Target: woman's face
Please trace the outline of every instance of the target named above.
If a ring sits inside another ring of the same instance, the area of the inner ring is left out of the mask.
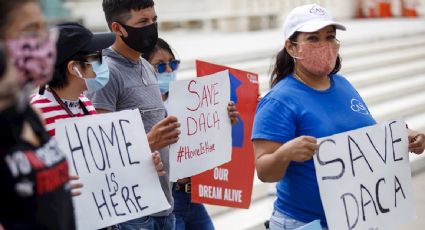
[[[45,36],[46,30],[46,26],[40,6],[35,2],[28,2],[20,7],[16,8],[10,13],[11,15],[9,16],[10,20],[6,26],[4,32],[6,40],[20,37],[25,36],[36,37],[41,36]]]
[[[164,63],[167,64],[164,72],[171,73],[169,72],[173,72],[173,70],[170,66],[169,64],[174,58],[172,54],[167,51],[163,49],[159,49],[159,50],[155,52],[152,56],[149,61],[152,66],[154,67],[156,72],[158,73],[158,64]]]
[[[18,71],[18,76],[21,86],[31,84],[31,88],[47,83],[51,78],[56,57],[56,34],[54,30],[47,30],[41,10],[37,2],[28,2],[21,5],[11,11],[6,25],[3,29],[5,43],[10,54],[10,58]]]
[[[297,37],[295,42],[291,41],[286,43],[288,51],[292,57],[296,58],[295,67],[295,73],[303,73],[311,76],[320,77],[327,77],[335,67],[339,50],[339,42],[336,38],[336,32],[334,26],[327,26],[315,32],[300,32]]]

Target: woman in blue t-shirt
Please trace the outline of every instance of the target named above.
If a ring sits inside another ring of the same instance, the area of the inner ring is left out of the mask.
[[[277,54],[276,62],[271,79],[271,90],[259,103],[254,121],[252,138],[256,160],[255,164],[258,176],[263,182],[277,182],[277,198],[274,204],[274,209],[270,222],[270,229],[295,229],[319,218],[323,228],[327,228],[326,218],[321,201],[312,158],[318,146],[316,138],[323,137],[372,125],[376,123],[360,95],[348,81],[337,73],[341,67],[341,61],[338,54],[340,45],[336,37],[336,29],[345,30],[344,26],[334,21],[325,9],[315,4],[298,7],[292,10],[286,18],[284,25],[285,47]],[[409,151],[419,154],[423,152],[425,147],[425,134],[409,130]]]

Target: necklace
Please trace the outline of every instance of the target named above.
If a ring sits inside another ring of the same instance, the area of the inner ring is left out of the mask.
[[[295,78],[296,79],[302,83],[310,87],[307,83],[294,72],[293,75]],[[331,77],[327,76],[327,79],[330,83],[330,78]]]
[[[130,65],[135,66],[139,65],[139,62],[141,66],[141,70],[140,73],[135,68],[131,68],[133,69],[138,73],[136,74],[140,74],[140,78],[141,78],[142,82],[146,87],[148,83],[147,83],[146,79],[143,77],[144,67],[143,62],[140,57],[138,62],[136,63],[134,63],[131,59],[126,57],[120,53],[112,47],[111,48],[112,50],[126,60]],[[145,72],[146,74],[147,76],[147,72]]]
[[[304,84],[308,86],[308,84],[303,80],[294,72],[293,75],[297,80]]]

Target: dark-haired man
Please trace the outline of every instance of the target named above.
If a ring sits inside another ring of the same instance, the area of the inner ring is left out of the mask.
[[[110,72],[110,80],[104,88],[89,95],[98,113],[110,112],[136,108],[140,110],[148,140],[152,151],[159,150],[165,170],[169,171],[168,151],[168,145],[177,142],[180,133],[178,129],[180,125],[175,117],[166,117],[166,111],[163,104],[158,84],[152,66],[145,60],[141,58],[141,54],[150,51],[155,45],[158,39],[157,22],[157,17],[152,0],[103,0],[103,8],[109,28],[115,33],[116,39],[112,47],[103,51],[104,58],[108,64]],[[171,208],[158,213],[116,225],[118,229],[174,229],[175,219]],[[173,208],[173,200],[171,191],[172,187],[168,175],[160,177],[161,186],[169,203]],[[132,176],[144,176],[142,175],[128,175]]]

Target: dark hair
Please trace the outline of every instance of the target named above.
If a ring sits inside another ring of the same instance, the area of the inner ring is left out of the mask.
[[[148,61],[151,59],[156,52],[162,49],[165,50],[171,54],[174,59],[175,57],[175,56],[173,52],[171,47],[170,46],[166,41],[161,38],[158,38],[158,40],[154,48],[150,51],[142,54],[142,57]]]
[[[48,83],[49,87],[54,88],[60,89],[65,87],[69,84],[69,80],[67,76],[67,67],[69,62],[72,61],[77,61],[81,68],[86,69],[86,65],[82,62],[88,61],[84,58],[90,54],[86,53],[82,53],[80,52],[64,61],[62,65],[58,66],[55,66],[55,69],[53,75],[52,80]]]
[[[11,18],[10,18],[12,13],[14,13],[15,9],[16,9],[27,3],[34,2],[38,3],[38,0],[0,0],[0,39],[4,39],[5,37],[4,31],[6,27],[10,22]]]
[[[273,67],[270,80],[270,88],[274,87],[277,83],[283,79],[288,75],[294,72],[294,67],[295,65],[293,57],[288,53],[285,47],[282,50],[277,53],[276,57],[276,61]],[[341,59],[339,55],[340,54],[338,54],[335,66],[330,75],[332,74],[336,74],[341,68]],[[296,42],[299,32],[295,32],[289,39],[290,42]]]
[[[125,22],[131,17],[130,12],[132,10],[137,10],[149,8],[154,6],[154,4],[153,0],[103,0],[103,1],[102,5],[106,20],[109,28],[112,30],[111,26],[113,22],[119,22],[123,23]]]

